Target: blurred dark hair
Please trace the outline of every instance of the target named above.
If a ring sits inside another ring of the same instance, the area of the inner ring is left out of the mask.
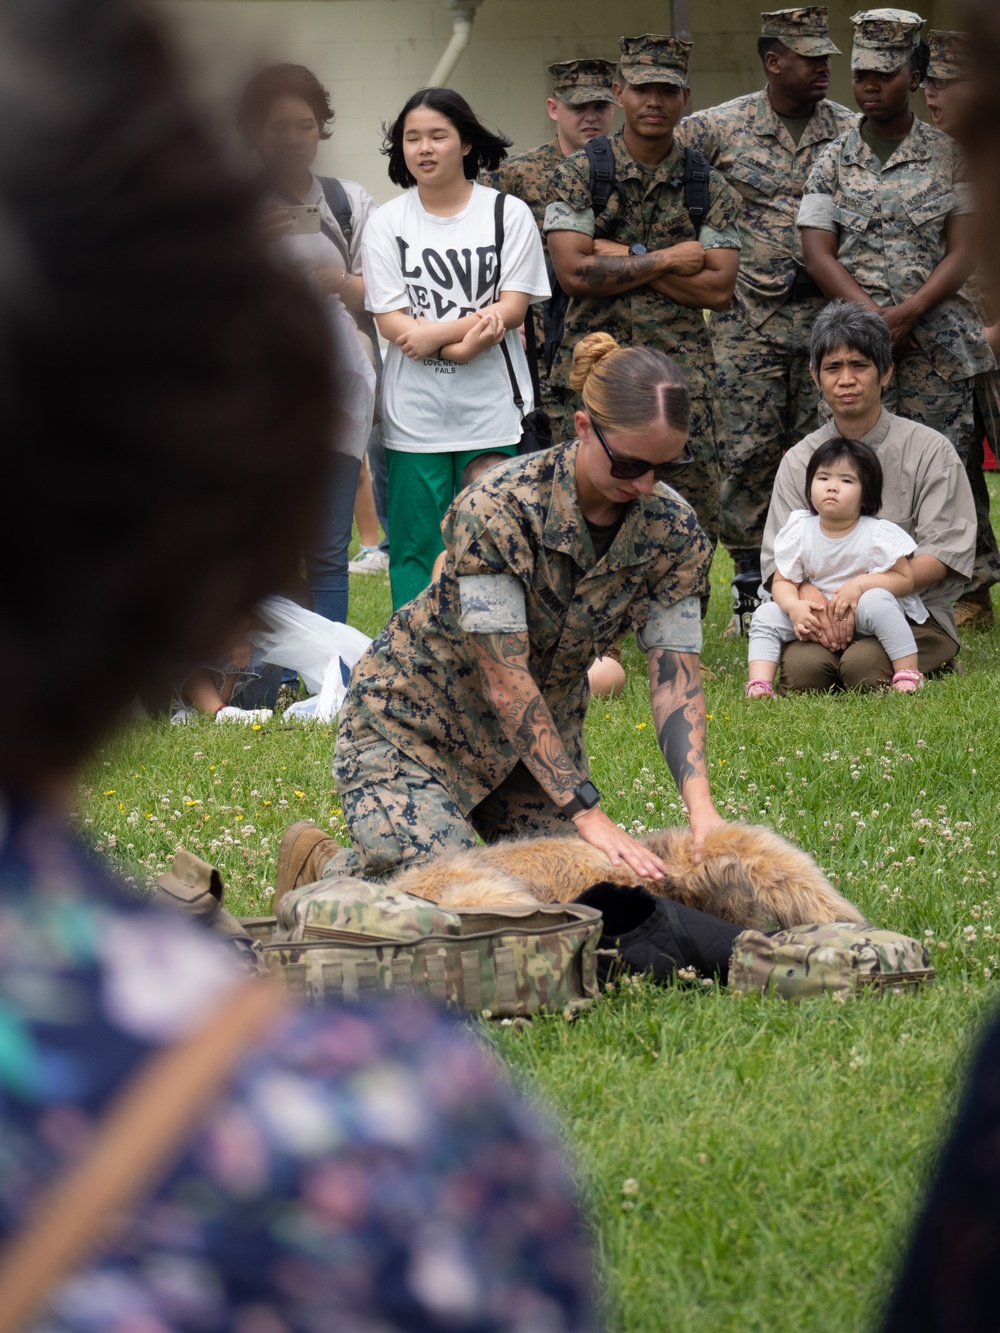
[[[788,49],[779,38],[759,36],[757,40],[757,52],[759,57],[762,61],[768,52]]]
[[[173,57],[149,11],[130,0],[8,0],[0,9],[0,110],[6,130],[0,140],[0,428],[8,509],[1,531],[0,696],[6,707],[0,790],[29,793],[79,764],[138,692],[163,685],[179,663],[204,660],[238,618],[288,574],[315,519],[331,427],[331,364],[326,320],[300,280],[269,261],[258,232],[256,195],[234,176],[190,103]]]
[[[930,63],[931,51],[928,43],[921,39],[915,52],[908,62],[910,66],[919,76],[921,84],[925,81]]]
[[[328,91],[316,76],[306,67],[298,64],[283,63],[265,67],[252,76],[244,88],[237,110],[237,126],[245,139],[252,140],[263,128],[276,101],[284,96],[297,96],[308,104],[320,128],[320,139],[325,140],[331,137],[330,126],[336,117]]]
[[[408,100],[394,121],[387,127],[383,125],[383,154],[389,158],[388,174],[391,182],[402,188],[407,188],[417,183],[405,164],[403,141],[406,118],[411,111],[426,106],[446,117],[456,128],[463,144],[470,144],[470,150],[464,159],[464,174],[467,179],[474,181],[480,170],[495,170],[506,157],[512,140],[498,132],[491,132],[480,122],[467,102],[460,94],[449,88],[427,88],[416,91]]]
[[[811,491],[814,478],[819,470],[829,468],[846,459],[853,464],[859,479],[861,491],[861,516],[876,516],[882,505],[883,470],[875,451],[866,443],[841,436],[822,443],[813,453],[807,466],[805,489],[806,504],[812,513],[817,513],[811,498]]]
[[[488,451],[475,457],[467,463],[462,472],[459,483],[459,492],[470,486],[488,471],[502,463],[507,463],[511,462],[512,455],[495,451]]]

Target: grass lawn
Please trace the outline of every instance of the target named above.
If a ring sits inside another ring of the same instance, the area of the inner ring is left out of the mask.
[[[729,817],[769,823],[813,853],[838,886],[877,923],[932,940],[938,983],[924,993],[790,1006],[779,1000],[733,997],[719,990],[625,986],[569,1026],[559,1017],[485,1031],[519,1083],[547,1103],[574,1161],[599,1257],[610,1327],[637,1333],[719,1333],[792,1328],[845,1333],[874,1328],[917,1200],[959,1092],[969,1051],[991,1010],[1000,961],[1000,746],[1000,675],[993,666],[1000,630],[969,635],[962,651],[965,674],[931,682],[920,695],[744,701],[745,648],[720,636],[728,617],[729,561],[716,558],[705,654],[711,773],[718,806]],[[270,725],[255,731],[203,722],[182,729],[151,723],[128,730],[96,757],[80,791],[79,818],[87,836],[141,885],[165,866],[179,844],[217,863],[229,885],[228,906],[245,913],[266,911],[281,831],[290,821],[308,816],[346,838],[329,771],[335,728]],[[593,776],[613,817],[639,831],[679,819],[679,801],[656,747],[642,657],[628,646],[628,687],[620,700],[592,705],[587,733]],[[375,634],[388,614],[387,579],[368,575],[352,579],[352,622]]]

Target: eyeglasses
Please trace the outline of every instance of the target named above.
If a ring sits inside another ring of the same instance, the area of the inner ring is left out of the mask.
[[[685,443],[682,453],[675,459],[659,464],[653,464],[641,459],[614,454],[608,444],[595,420],[591,417],[591,427],[611,462],[610,475],[617,480],[634,480],[652,471],[657,481],[666,480],[695,461],[688,444]]]

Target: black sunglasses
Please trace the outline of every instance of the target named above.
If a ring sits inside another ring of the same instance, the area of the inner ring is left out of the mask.
[[[695,461],[687,442],[678,458],[664,463],[654,465],[644,460],[615,454],[608,445],[596,421],[591,416],[590,425],[611,462],[610,473],[612,478],[620,480],[634,480],[652,471],[657,481],[666,481],[677,472]]]

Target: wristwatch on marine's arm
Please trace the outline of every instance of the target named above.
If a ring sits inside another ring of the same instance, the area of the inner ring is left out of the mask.
[[[569,802],[559,807],[562,813],[571,818],[580,813],[590,810],[599,804],[601,798],[600,793],[594,784],[588,780],[582,783],[574,789],[573,796]]]
[[[628,254],[631,256],[638,256],[647,254],[648,252],[647,248],[644,244],[636,242],[632,244],[628,247]]]

